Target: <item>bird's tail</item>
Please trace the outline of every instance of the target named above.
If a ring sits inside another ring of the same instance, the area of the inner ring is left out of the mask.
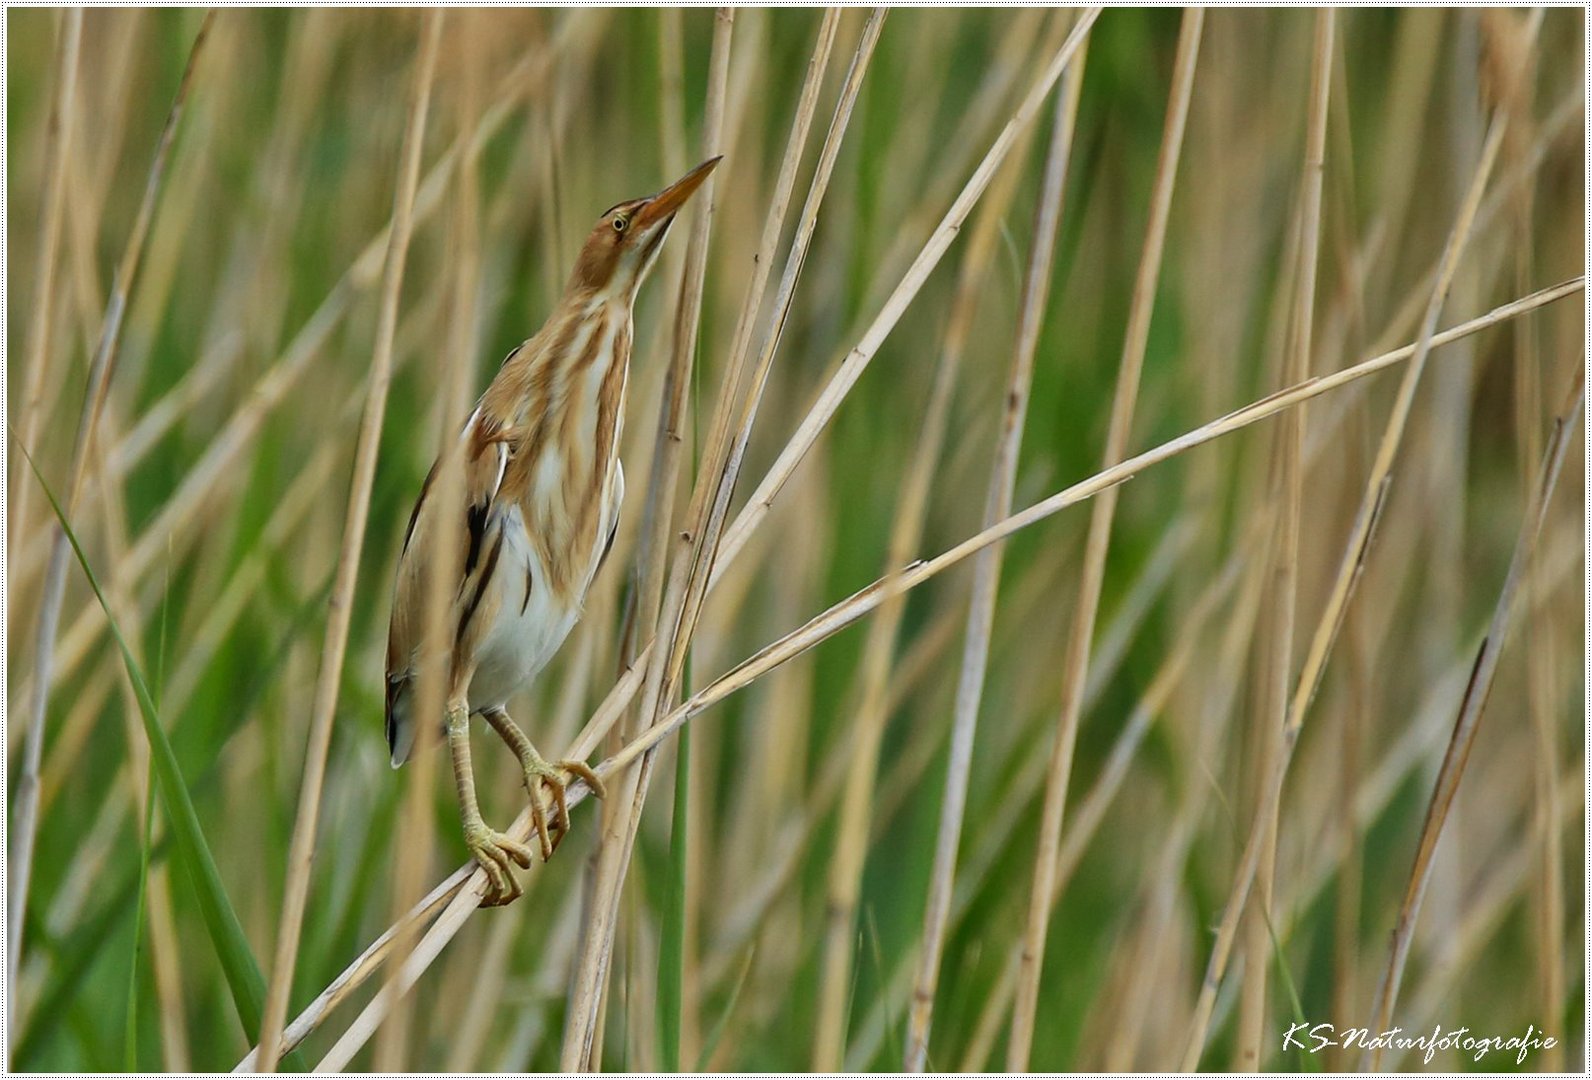
[[[411,680],[406,677],[387,680],[385,719],[386,723],[386,736],[391,755],[391,766],[396,769],[402,766],[410,756],[414,741],[414,729],[412,715],[412,701]]]

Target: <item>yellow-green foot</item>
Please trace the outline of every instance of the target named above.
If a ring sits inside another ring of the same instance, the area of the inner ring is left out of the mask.
[[[570,828],[566,789],[565,773],[585,782],[596,797],[605,797],[606,791],[601,780],[585,762],[565,759],[551,764],[532,751],[522,759],[526,789],[529,796],[533,823],[540,843],[544,862],[551,857],[557,845]],[[540,789],[544,784],[550,792],[555,810],[555,815],[550,827]]]
[[[466,824],[464,832],[465,843],[476,861],[488,876],[488,890],[482,901],[482,906],[497,906],[509,903],[523,894],[523,888],[513,874],[513,863],[525,869],[531,865],[532,853],[528,846],[504,834],[493,830],[479,820]]]

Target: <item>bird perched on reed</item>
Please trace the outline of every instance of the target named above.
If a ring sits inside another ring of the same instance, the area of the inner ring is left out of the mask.
[[[580,617],[587,592],[613,541],[625,484],[618,456],[632,343],[632,304],[679,209],[706,180],[720,159],[714,157],[655,195],[619,204],[603,213],[585,241],[561,299],[541,329],[507,357],[465,424],[456,446],[433,465],[414,508],[397,569],[386,663],[386,732],[394,768],[406,761],[415,743],[414,691],[421,666],[435,662],[446,675],[445,730],[459,795],[465,843],[490,880],[484,904],[508,903],[522,892],[509,864],[530,865],[529,847],[485,825],[478,806],[470,756],[469,717],[480,713],[519,758],[544,861],[569,827],[565,774],[581,777],[601,796],[602,783],[583,761],[547,762],[505,709],[506,700],[544,668]],[[439,572],[457,582],[441,642],[424,646],[426,581]],[[462,517],[451,523],[434,521],[438,467],[455,468],[464,493]],[[441,528],[455,528],[452,565],[438,566],[449,546],[438,542]],[[541,789],[546,785],[556,812],[550,829]]]

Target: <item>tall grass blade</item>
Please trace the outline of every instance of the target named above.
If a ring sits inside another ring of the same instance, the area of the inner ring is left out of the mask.
[[[662,1068],[669,1072],[678,1072],[680,1067],[682,1006],[684,994],[684,941],[686,929],[686,891],[688,858],[688,806],[691,747],[690,732],[685,730],[678,741],[669,863],[665,881],[663,914],[659,952],[657,1000]]]
[[[193,883],[196,900],[244,1030],[252,1040],[258,1032],[264,996],[264,980],[224,886],[172,748],[159,718],[148,684],[113,615],[100,584],[54,492],[45,481],[27,449],[19,446],[41,487],[106,617],[139,703],[142,722],[150,744],[151,766],[170,820],[174,846]],[[302,1062],[294,1062],[296,1068],[302,1070]]]

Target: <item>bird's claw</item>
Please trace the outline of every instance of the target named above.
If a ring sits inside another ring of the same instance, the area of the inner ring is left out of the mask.
[[[513,864],[526,869],[531,865],[532,853],[528,846],[479,822],[474,822],[465,827],[465,842],[474,859],[488,876],[488,890],[483,896],[481,906],[500,906],[511,902],[523,894],[523,888],[513,873]]]
[[[551,764],[538,758],[525,762],[525,782],[530,801],[532,821],[540,843],[544,862],[550,859],[558,844],[571,828],[567,802],[567,782],[562,774],[567,773],[585,782],[596,797],[605,797],[606,789],[599,777],[585,762],[576,760],[562,760]],[[556,814],[550,824],[540,790],[543,785],[550,791]]]

